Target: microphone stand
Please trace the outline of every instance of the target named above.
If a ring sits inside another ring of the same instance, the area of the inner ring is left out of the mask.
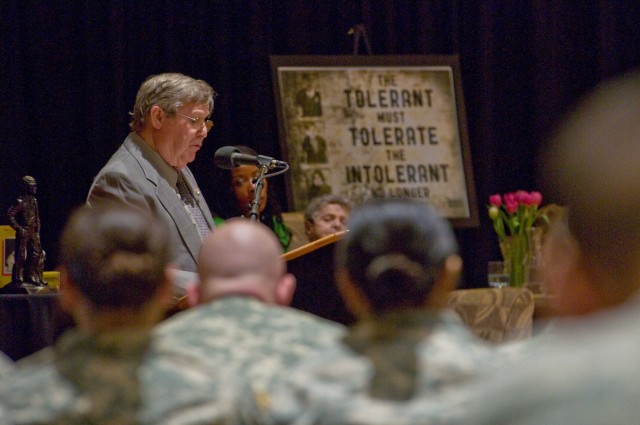
[[[252,201],[249,205],[250,206],[250,210],[249,219],[255,221],[259,221],[259,216],[261,193],[264,186],[263,180],[265,176],[269,169],[268,163],[261,163],[259,167],[260,173],[258,177],[254,179],[255,188],[254,193],[254,197]]]

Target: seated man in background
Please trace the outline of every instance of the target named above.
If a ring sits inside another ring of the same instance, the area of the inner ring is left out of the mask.
[[[351,203],[345,198],[338,195],[329,194],[313,198],[305,210],[304,216],[305,232],[310,242],[335,233],[346,230],[346,224],[352,208]]]
[[[164,351],[189,360],[208,362],[214,371],[221,367],[246,378],[258,394],[265,394],[275,379],[285,374],[302,357],[315,350],[335,343],[345,333],[342,326],[302,311],[288,307],[295,289],[295,277],[286,272],[286,265],[281,257],[282,248],[273,232],[263,224],[242,218],[233,218],[226,221],[204,241],[199,257],[200,284],[197,288],[199,305],[183,312],[163,322],[157,329],[158,343]]]
[[[552,246],[548,284],[557,313],[562,317],[545,336],[544,344],[523,364],[507,367],[499,374],[470,388],[449,412],[457,414],[448,422],[458,424],[637,424],[640,416],[638,397],[640,393],[640,341],[637,336],[640,329],[640,214],[639,168],[636,160],[640,155],[640,74],[631,74],[602,84],[577,106],[562,125],[545,151],[542,175],[550,196],[568,207],[567,228],[562,228],[562,219],[554,223],[549,240]]]
[[[338,244],[336,255],[338,285],[348,307],[359,318],[358,323],[350,328],[341,345],[334,345],[303,362],[273,394],[273,418],[278,423],[287,423],[292,420],[308,423],[333,425],[351,423],[365,424],[428,423],[430,413],[428,400],[437,394],[449,392],[466,382],[483,374],[491,373],[501,362],[492,346],[474,336],[452,311],[445,310],[447,295],[456,288],[462,265],[454,235],[449,223],[425,204],[408,201],[373,201],[354,210],[349,221],[349,231]]]
[[[15,369],[0,378],[0,423],[56,423],[63,424],[80,423],[141,424],[164,423],[170,418],[175,423],[230,423],[240,423],[244,415],[251,415],[256,412],[250,391],[234,397],[237,380],[227,381],[220,373],[217,379],[210,379],[216,374],[209,368],[206,373],[195,362],[183,363],[168,356],[160,357],[154,352],[150,329],[163,315],[171,300],[171,287],[168,268],[174,248],[165,224],[138,210],[113,205],[93,208],[84,207],[74,212],[66,226],[61,237],[60,306],[74,317],[77,327],[64,333],[55,345],[17,362]]]

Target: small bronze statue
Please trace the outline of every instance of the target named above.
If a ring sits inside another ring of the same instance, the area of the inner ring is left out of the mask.
[[[24,176],[22,180],[24,192],[8,210],[8,216],[11,227],[16,230],[15,245],[15,261],[13,267],[11,285],[16,286],[27,284],[42,286],[46,285],[43,279],[44,258],[45,254],[41,247],[40,234],[40,220],[37,202],[35,195],[37,187],[35,179],[30,176]]]

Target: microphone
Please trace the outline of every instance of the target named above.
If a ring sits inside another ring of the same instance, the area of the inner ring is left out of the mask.
[[[241,153],[239,149],[233,146],[224,146],[217,150],[214,155],[214,164],[218,167],[224,169],[231,169],[243,165],[254,165],[260,167],[265,166],[270,169],[279,168],[288,168],[288,163],[267,156],[259,155],[255,156]]]

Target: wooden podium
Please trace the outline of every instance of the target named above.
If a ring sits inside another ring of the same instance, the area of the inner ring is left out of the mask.
[[[296,276],[297,280],[297,286],[290,306],[342,324],[349,325],[355,321],[355,317],[348,311],[336,286],[334,272],[335,268],[334,259],[335,243],[341,239],[345,231],[327,236],[283,254],[283,257],[287,263],[288,272]]]

